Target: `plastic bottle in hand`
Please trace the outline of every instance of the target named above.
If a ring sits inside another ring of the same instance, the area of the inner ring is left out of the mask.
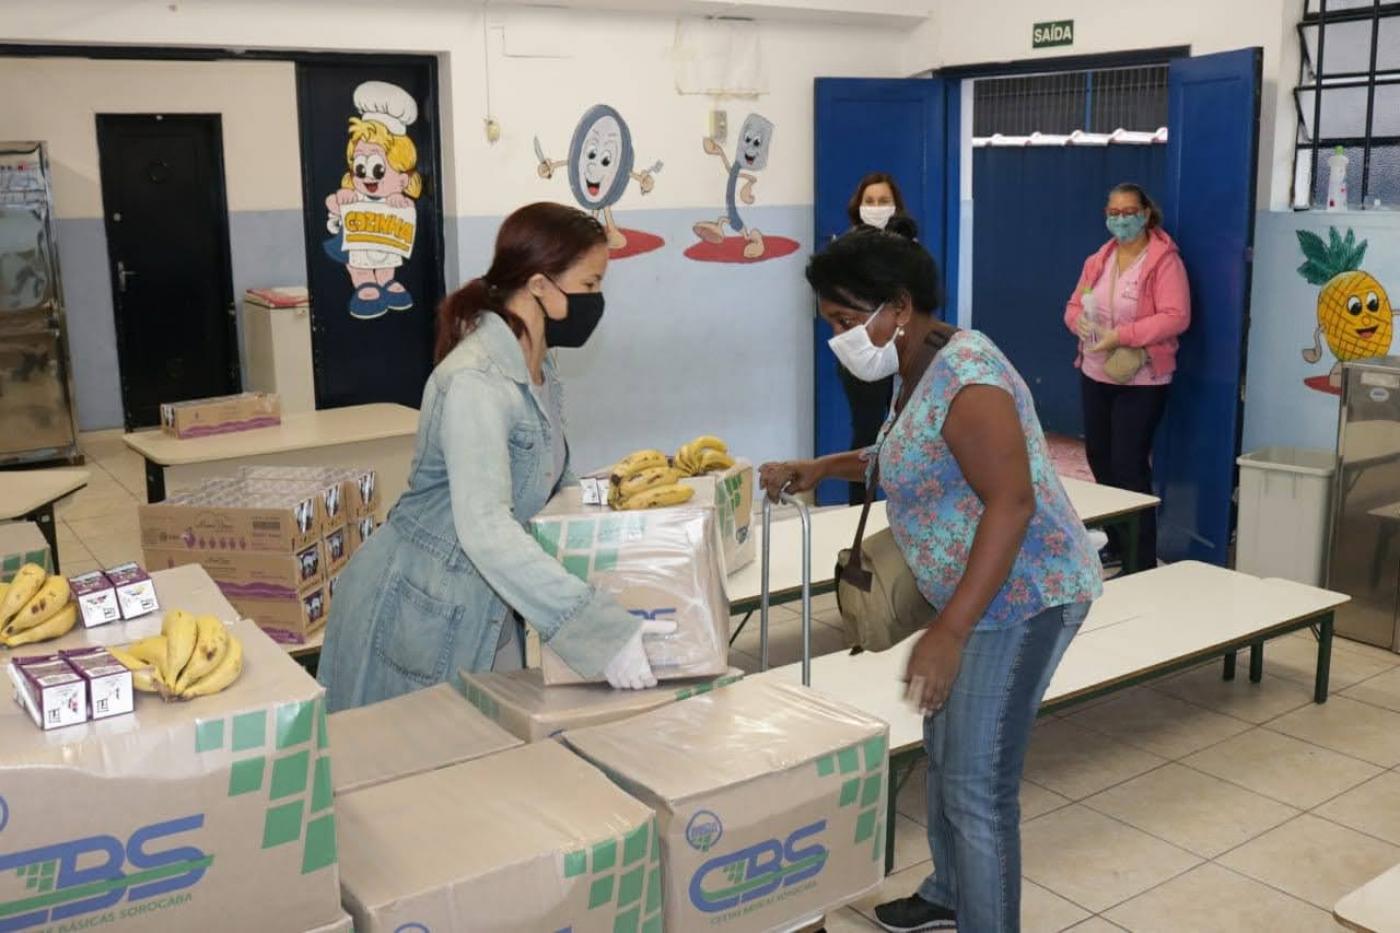
[[[1098,312],[1096,300],[1091,288],[1085,288],[1081,296],[1082,315],[1081,319],[1088,329],[1088,336],[1081,338],[1082,349],[1088,351],[1098,343]]]

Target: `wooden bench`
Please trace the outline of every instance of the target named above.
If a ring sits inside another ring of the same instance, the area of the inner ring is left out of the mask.
[[[1393,933],[1400,930],[1400,865],[1397,865],[1338,901],[1333,910],[1333,917],[1343,926],[1358,933]]]
[[[178,439],[157,429],[126,434],[123,441],[146,460],[147,500],[153,503],[165,500],[168,486],[181,489],[213,476],[226,475],[238,466],[256,464],[287,466],[362,466],[376,469],[385,513],[406,489],[418,425],[418,411],[397,404],[372,404],[285,415],[279,426],[199,438]]]
[[[1288,581],[1264,580],[1206,564],[1185,561],[1109,582],[1054,674],[1041,707],[1041,715],[1169,674],[1250,647],[1252,680],[1261,676],[1265,641],[1304,628],[1316,628],[1318,645],[1314,698],[1319,704],[1327,700],[1335,609],[1350,600],[1347,596]],[[905,701],[902,678],[916,635],[884,653],[840,653],[812,659],[812,688],[890,723],[890,825],[898,790],[923,754],[923,716]],[[755,675],[801,684],[800,662]],[[888,833],[887,866],[893,863],[892,833]]]
[[[90,476],[86,469],[58,469],[11,471],[0,472],[0,521],[31,521],[37,524],[49,547],[55,573],[60,567],[54,511],[54,503],[86,486]]]

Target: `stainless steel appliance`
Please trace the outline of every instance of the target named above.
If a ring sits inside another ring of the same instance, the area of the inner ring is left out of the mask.
[[[59,460],[77,461],[79,456],[62,292],[53,222],[51,176],[44,144],[36,142],[0,143],[0,466]]]
[[[1328,588],[1351,595],[1353,601],[1336,612],[1336,634],[1400,651],[1400,421],[1400,356],[1348,363],[1344,366],[1338,440],[1338,466],[1333,498],[1332,535],[1328,569]]]

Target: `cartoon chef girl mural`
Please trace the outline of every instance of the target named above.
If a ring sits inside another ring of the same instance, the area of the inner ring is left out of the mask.
[[[334,260],[345,264],[355,289],[349,303],[350,316],[364,320],[377,318],[392,310],[403,311],[413,307],[413,298],[404,285],[395,280],[397,270],[411,257],[417,221],[414,199],[421,195],[424,181],[417,170],[418,152],[406,129],[417,120],[418,108],[412,96],[398,85],[380,81],[367,81],[356,87],[352,99],[359,116],[350,118],[346,156],[347,170],[338,189],[327,197],[327,229],[333,234],[325,249]]]

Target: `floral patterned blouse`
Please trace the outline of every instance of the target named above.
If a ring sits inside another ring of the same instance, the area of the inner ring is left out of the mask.
[[[1093,601],[1102,593],[1101,566],[1084,528],[1055,472],[1028,387],[999,349],[984,334],[959,330],[935,357],[898,418],[886,422],[878,442],[880,483],[886,495],[890,528],[924,595],[936,607],[946,606],[963,574],[984,507],[943,438],[942,428],[952,402],[965,385],[991,385],[1002,389],[1013,397],[1025,435],[1036,503],[1035,512],[1011,572],[976,627],[982,631],[1016,626],[1052,607]]]

